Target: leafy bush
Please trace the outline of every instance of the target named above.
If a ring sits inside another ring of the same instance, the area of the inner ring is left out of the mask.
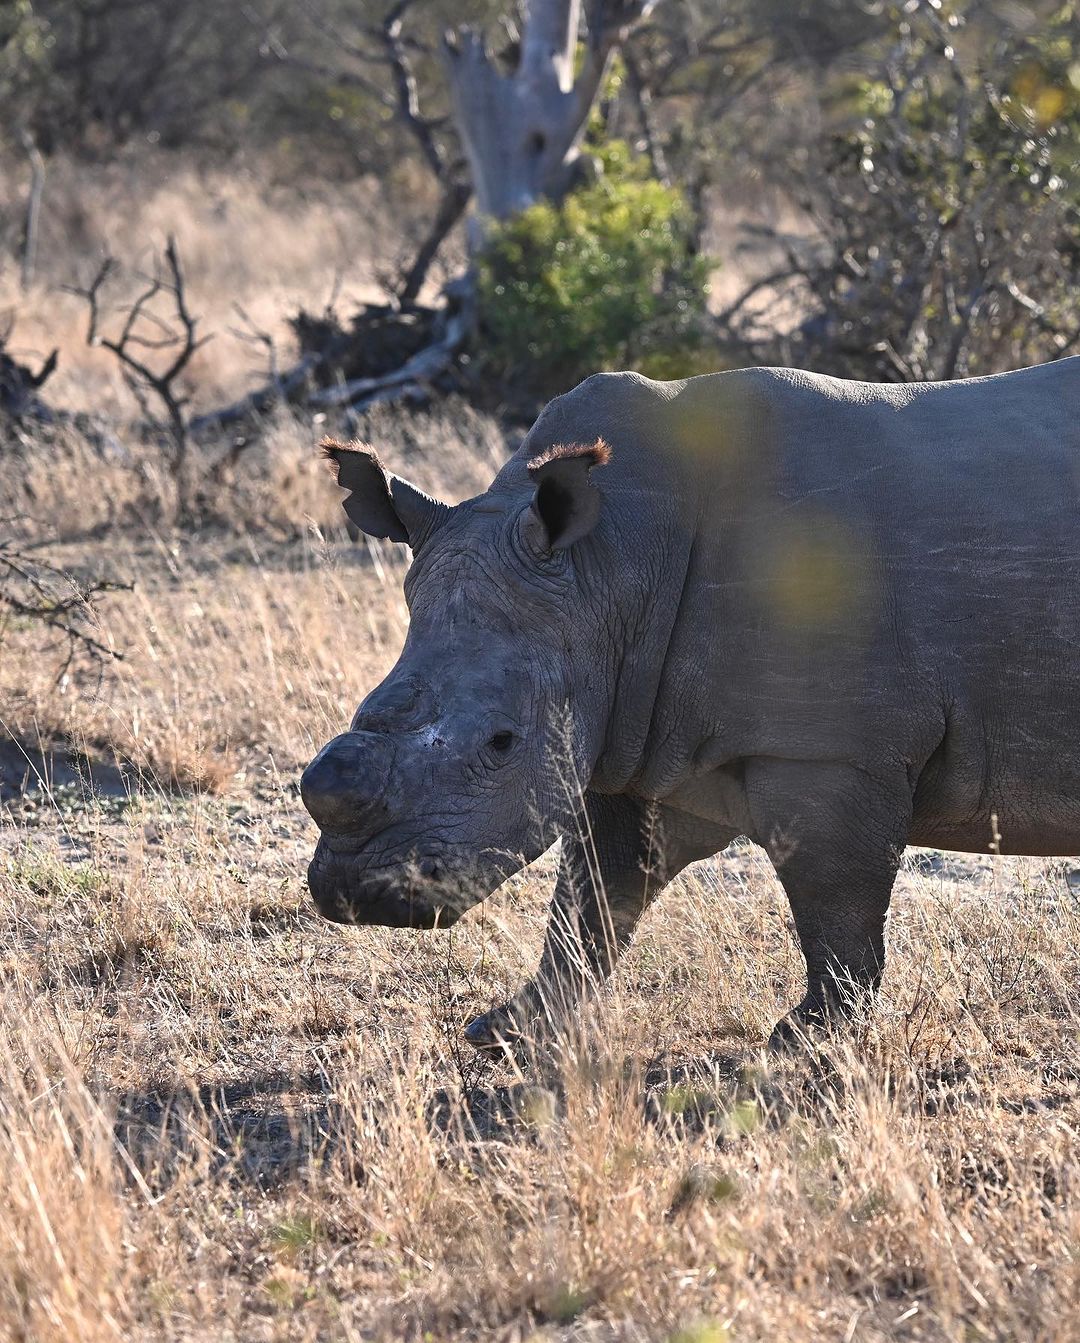
[[[799,242],[774,234],[788,259],[777,282],[806,317],[799,328],[778,340],[744,306],[733,310],[732,330],[742,339],[740,354],[762,362],[801,362],[824,372],[871,379],[950,379],[1044,361],[1080,349],[1080,308],[1075,280],[1080,251],[1080,32],[1075,4],[1064,5],[1036,30],[987,42],[975,27],[980,11],[974,0],[943,18],[929,5],[916,14],[909,5],[896,14],[877,73],[857,76],[832,92],[843,122],[818,153],[793,151],[786,179],[813,222],[813,233]]]
[[[710,260],[695,253],[689,209],[681,192],[654,179],[623,142],[611,142],[598,153],[595,179],[571,192],[559,205],[541,201],[492,229],[478,263],[482,363],[486,371],[520,391],[547,395],[569,387],[591,372],[628,366],[653,376],[672,377],[701,370]]]

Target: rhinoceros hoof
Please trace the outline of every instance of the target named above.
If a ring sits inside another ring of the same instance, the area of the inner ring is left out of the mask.
[[[514,1056],[520,1052],[523,1041],[510,1013],[506,1008],[496,1008],[473,1019],[464,1030],[464,1039],[478,1051],[500,1058]]]
[[[816,1049],[824,1036],[828,1035],[836,1023],[836,1019],[827,1008],[815,1001],[805,1001],[779,1021],[769,1036],[768,1047],[771,1052],[804,1053]]]
[[[767,1042],[769,1051],[776,1053],[800,1053],[812,1047],[812,1034],[815,1028],[806,1022],[796,1019],[792,1013],[778,1022],[770,1034]]]

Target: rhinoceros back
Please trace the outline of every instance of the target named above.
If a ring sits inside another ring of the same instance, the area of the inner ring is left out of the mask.
[[[945,384],[875,386],[784,370],[749,370],[669,384],[637,413],[628,467],[642,490],[675,489],[682,526],[690,530],[682,589],[668,639],[636,786],[649,795],[669,796],[690,778],[752,756],[845,761],[874,773],[905,763],[916,791],[913,841],[968,849],[988,846],[995,818],[1005,851],[1064,852],[1080,846],[1080,358],[996,377]]]

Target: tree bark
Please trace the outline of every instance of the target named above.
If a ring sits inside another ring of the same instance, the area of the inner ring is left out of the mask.
[[[467,28],[446,35],[445,50],[454,117],[470,166],[477,211],[470,240],[474,247],[482,241],[486,220],[502,220],[544,198],[559,201],[572,184],[589,111],[598,92],[610,55],[625,39],[630,27],[653,9],[658,0],[593,0],[586,4],[587,36],[583,63],[575,79],[574,68],[583,0],[529,0],[516,69],[504,74],[495,63],[481,34]]]

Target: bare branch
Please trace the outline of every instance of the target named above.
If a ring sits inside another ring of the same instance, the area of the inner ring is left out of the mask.
[[[0,608],[17,617],[40,622],[67,639],[69,647],[67,666],[75,652],[80,650],[97,660],[120,660],[124,655],[95,637],[87,627],[95,618],[95,604],[100,597],[112,592],[133,590],[130,583],[99,579],[86,583],[46,560],[32,558],[12,541],[0,539]]]
[[[634,55],[628,48],[624,48],[622,55],[642,134],[653,175],[664,185],[670,185],[670,177],[662,143],[656,126],[652,108],[652,93],[644,79],[639,65]]]
[[[623,43],[634,26],[648,18],[660,4],[662,0],[587,0],[585,12],[590,45],[597,48],[614,46]]]
[[[266,351],[269,379],[272,384],[280,381],[277,345],[272,333],[258,328],[245,309],[238,301],[234,301],[233,308],[243,324],[243,329],[230,328],[230,333],[238,339],[248,344],[260,346]]]
[[[298,56],[276,41],[266,45],[279,60],[337,84],[362,89],[403,124],[414,138],[427,165],[439,180],[444,180],[448,169],[446,154],[434,133],[443,120],[422,115],[417,83],[410,60],[410,50],[423,49],[421,44],[406,36],[403,30],[403,19],[412,5],[412,0],[400,0],[391,7],[380,26],[359,29],[369,45],[363,45],[349,36],[311,5],[303,6],[314,27],[333,40],[335,46],[353,60],[374,70],[389,70],[393,88],[389,90],[373,78],[359,71],[333,67]]]
[[[88,305],[87,344],[109,350],[120,361],[127,383],[146,411],[146,393],[153,393],[165,410],[165,423],[174,445],[171,466],[174,476],[180,476],[186,457],[188,429],[183,411],[188,401],[175,384],[196,352],[211,338],[197,335],[198,319],[192,315],[187,302],[185,278],[175,238],[169,237],[164,253],[164,275],[158,270],[128,308],[117,337],[103,335],[102,293],[106,283],[119,267],[113,258],[107,256],[88,287],[64,286],[67,291],[83,299]],[[157,369],[134,351],[176,351],[163,369]],[[169,296],[174,326],[151,306],[160,295]],[[160,337],[147,336],[141,329],[148,325],[161,333]]]
[[[632,28],[646,19],[658,6],[661,0],[587,0],[585,8],[587,35],[585,60],[576,82],[575,89],[583,116],[587,115],[601,83],[612,52],[624,45]]]
[[[402,36],[402,19],[411,6],[411,0],[399,0],[388,13],[381,29],[381,39],[386,53],[396,92],[396,113],[400,121],[410,130],[431,170],[438,179],[443,180],[447,172],[447,163],[444,151],[434,136],[432,123],[421,115],[416,80],[408,59],[406,46]]]
[[[432,263],[442,243],[464,213],[472,193],[470,184],[459,180],[451,183],[446,189],[434,220],[423,240],[411,265],[403,277],[397,301],[404,307],[414,303],[420,292]]]
[[[44,192],[46,170],[44,158],[29,130],[22,128],[20,138],[31,165],[31,179],[27,202],[23,234],[23,251],[21,269],[21,288],[26,291],[34,280],[42,197]]]

